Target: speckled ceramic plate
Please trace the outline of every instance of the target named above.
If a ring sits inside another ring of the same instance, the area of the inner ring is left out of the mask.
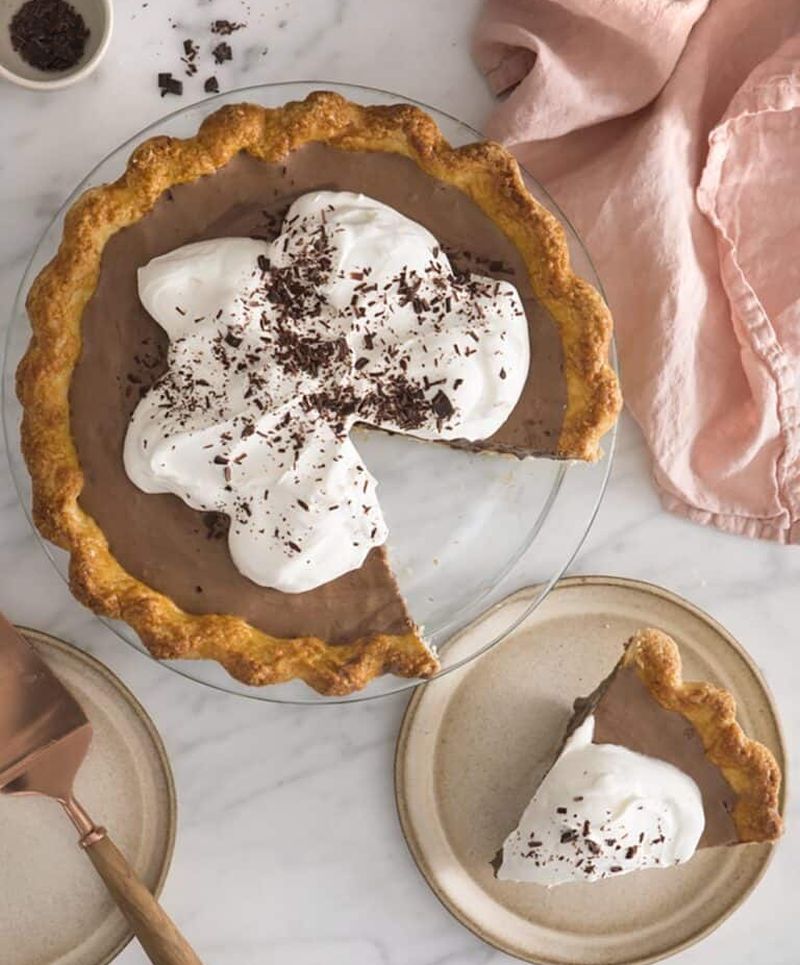
[[[624,641],[638,628],[652,625],[668,632],[680,646],[686,678],[704,678],[729,690],[737,699],[739,720],[748,734],[768,746],[784,768],[784,748],[773,702],[755,665],[730,634],[703,612],[668,591],[645,583],[609,577],[577,577],[564,580],[504,642],[474,664],[418,689],[409,704],[398,741],[395,773],[397,801],[402,828],[416,863],[439,899],[463,924],[488,943],[525,961],[551,965],[640,965],[671,956],[714,930],[744,899],[762,876],[773,850],[766,844],[703,851],[682,867],[642,872],[593,884],[577,883],[553,888],[496,881],[489,862],[528,803],[548,761],[558,746],[575,697],[589,693],[614,666]],[[487,613],[449,645],[470,648],[470,634],[491,632],[492,623],[506,624],[515,612],[523,613],[534,590],[523,590]]]
[[[118,955],[132,937],[129,927],[78,844],[75,831],[58,804],[42,797],[0,796],[0,961],[5,965],[105,965]],[[38,631],[19,628],[83,706],[94,727],[94,739],[75,782],[76,795],[96,821],[104,825],[144,882],[157,895],[162,888],[172,855],[176,821],[176,803],[172,774],[161,739],[143,708],[121,682],[98,661],[65,643]]]

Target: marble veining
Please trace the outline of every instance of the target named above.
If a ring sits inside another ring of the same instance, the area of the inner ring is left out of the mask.
[[[163,900],[209,965],[495,965],[512,961],[463,930],[430,894],[405,848],[395,815],[392,786],[392,751],[406,697],[344,707],[296,708],[259,704],[212,692],[165,671],[115,638],[71,597],[29,530],[2,459],[0,470],[0,551],[4,565],[0,606],[11,618],[58,634],[101,656],[146,705],[160,729],[173,760],[180,803],[179,840]],[[202,98],[202,81],[188,79],[184,98],[159,98],[155,77],[158,70],[179,71],[182,39],[190,37],[209,45],[208,23],[219,16],[248,22],[249,28],[229,38],[235,60],[214,69],[222,90],[262,82],[316,78],[380,86],[433,104],[479,127],[490,106],[490,97],[468,56],[467,38],[479,0],[413,0],[385,5],[371,0],[326,0],[247,4],[236,0],[116,1],[116,31],[105,61],[89,82],[47,95],[0,84],[0,303],[9,309],[26,260],[51,216],[72,188],[102,156],[161,114]],[[800,783],[800,720],[798,644],[800,555],[796,548],[749,541],[698,527],[663,513],[650,485],[647,458],[637,429],[625,418],[609,493],[573,572],[620,574],[658,582],[695,601],[730,628],[760,664],[777,698],[790,748],[796,749],[788,782]],[[710,938],[673,959],[683,965],[707,963],[793,965],[800,961],[796,909],[800,806],[793,798],[787,815],[788,831],[762,884],[746,904]],[[117,960],[123,965],[146,961],[133,945]],[[526,583],[525,560],[515,572],[518,585]]]

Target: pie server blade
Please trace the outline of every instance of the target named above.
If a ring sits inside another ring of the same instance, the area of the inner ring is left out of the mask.
[[[92,736],[92,728],[80,705],[30,646],[5,619],[0,616],[0,789],[6,793],[43,793],[65,803],[70,799],[73,779],[89,747]]]
[[[92,727],[80,705],[33,649],[6,619],[0,614],[0,794],[39,794],[53,798],[61,804],[80,834],[80,842],[151,960],[158,965],[203,965],[174,924],[135,874],[102,827],[96,825],[73,796],[73,780],[91,744]]]

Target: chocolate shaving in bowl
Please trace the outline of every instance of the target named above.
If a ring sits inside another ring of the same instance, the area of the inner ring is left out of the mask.
[[[27,64],[43,71],[63,71],[73,68],[82,58],[90,33],[82,16],[66,0],[27,0],[12,17],[9,30],[12,47]]]

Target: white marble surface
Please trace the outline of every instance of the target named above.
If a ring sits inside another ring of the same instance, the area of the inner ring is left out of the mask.
[[[72,599],[29,530],[3,467],[0,539],[3,566],[0,605],[13,619],[52,631],[97,653],[129,685],[154,716],[173,760],[180,800],[180,823],[176,855],[163,900],[209,965],[462,965],[511,961],[462,929],[432,897],[406,851],[395,817],[391,773],[393,748],[405,697],[345,707],[297,708],[263,705],[213,693],[167,672],[116,639]],[[49,96],[0,85],[0,294],[7,311],[29,253],[48,220],[78,180],[108,151],[163,113],[199,97],[196,81],[182,101],[160,99],[154,86],[155,70],[176,70],[183,36],[204,37],[211,17],[248,20],[249,29],[231,38],[237,59],[216,71],[223,88],[288,79],[327,79],[376,85],[432,103],[479,126],[491,100],[467,55],[466,40],[478,0],[408,0],[392,4],[366,0],[308,0],[274,4],[252,0],[252,13],[238,0],[176,0],[172,3],[116,0],[116,31],[106,60],[89,82]],[[661,583],[703,606],[732,630],[760,663],[778,700],[790,748],[800,745],[800,662],[798,655],[800,550],[721,535],[673,518],[661,511],[649,483],[646,455],[636,430],[626,419],[608,497],[573,572],[624,574]],[[684,964],[795,965],[800,959],[800,933],[797,928],[798,805],[791,803],[787,833],[762,884],[742,909],[706,941],[674,959]],[[118,960],[126,965],[145,961],[133,945]],[[169,30],[169,13],[182,27]]]

